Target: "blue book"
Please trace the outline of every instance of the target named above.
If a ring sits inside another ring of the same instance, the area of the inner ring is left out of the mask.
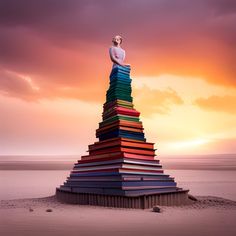
[[[116,67],[111,70],[111,72],[121,71],[128,72],[128,74],[131,70],[130,66],[123,66],[117,65]]]
[[[116,77],[112,77],[111,79],[110,77],[110,82],[120,82],[118,81],[123,82],[121,81],[126,82],[130,82],[133,80],[130,78]]]
[[[130,75],[129,71],[121,70],[112,70],[110,74],[110,76],[116,74],[121,74],[125,75],[130,76]]]
[[[110,83],[110,87],[111,85],[116,86],[120,86],[118,85],[125,86],[131,86],[131,81],[133,80],[129,79],[120,79],[114,78],[112,79],[111,79],[109,83]]]
[[[130,76],[127,74],[119,73],[115,73],[111,75],[110,74],[110,79],[115,78],[121,78],[130,79]]]
[[[98,171],[100,172],[92,171],[94,172],[90,172],[82,173],[84,172],[76,173],[70,173],[70,177],[78,177],[92,176],[90,177],[97,176],[118,176],[122,175],[128,176],[126,175],[133,176],[139,176],[147,178],[147,176],[152,177],[156,177],[169,176],[163,173],[155,172],[147,172],[143,173],[139,172],[134,172],[134,171],[131,173],[127,171],[123,171],[121,174],[119,171],[113,172],[115,171]]]
[[[137,196],[149,194],[155,194],[168,192],[168,193],[181,191],[180,190],[180,189],[176,187],[170,187],[159,189],[152,189],[134,190],[126,190],[111,188],[102,188],[96,187],[98,188],[80,187],[70,187],[72,192],[79,193],[88,193],[105,194],[109,195],[128,196]]]
[[[135,132],[123,130],[117,129],[119,130],[116,130],[109,132],[99,135],[99,139],[100,141],[105,139],[117,137],[122,137],[135,139],[140,140],[146,141],[146,139],[144,137],[144,133],[139,132]]]
[[[130,186],[130,189],[140,189],[138,188],[143,189],[143,187],[146,187],[147,189],[152,188],[154,189],[168,187],[176,187],[177,183],[172,180],[160,181],[115,181],[74,181],[66,180],[68,181],[63,184],[66,186],[88,187],[92,187],[107,188],[124,188],[128,190]]]

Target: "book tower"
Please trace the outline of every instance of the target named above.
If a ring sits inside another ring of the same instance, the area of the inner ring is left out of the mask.
[[[188,191],[178,187],[174,179],[164,172],[159,160],[155,159],[155,154],[154,143],[146,142],[142,124],[139,118],[140,113],[134,109],[133,100],[131,96],[132,87],[131,89],[130,66],[118,66],[112,69],[110,76],[110,85],[106,95],[106,101],[103,106],[102,122],[99,123],[99,127],[96,131],[96,137],[100,140],[90,145],[89,144],[88,149],[89,154],[80,158],[74,165],[73,169],[64,184],[56,189],[56,196],[59,201],[76,204],[83,204],[130,208],[149,208],[155,205],[174,205],[183,204],[188,201]]]

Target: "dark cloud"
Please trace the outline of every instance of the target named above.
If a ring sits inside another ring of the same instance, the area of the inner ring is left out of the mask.
[[[27,29],[6,29],[1,31],[4,33],[0,39],[0,50],[1,52],[0,57],[2,66],[9,67],[13,70],[19,71],[23,73],[34,74],[34,73],[42,77],[51,78],[52,82],[61,83],[65,83],[65,76],[69,77],[69,82],[73,82],[73,80],[70,76],[71,74],[75,74],[82,71],[86,73],[86,72],[83,68],[86,62],[80,58],[86,55],[84,51],[80,50],[81,48],[77,47],[77,53],[70,51],[65,50],[59,47],[56,47],[47,41],[43,39],[37,37],[31,30]],[[83,80],[83,77],[80,79]]]
[[[86,90],[90,88],[91,82],[95,86],[99,86],[102,79],[107,75],[110,68],[108,50],[112,35],[121,34],[124,38],[124,46],[127,51],[127,60],[134,66],[134,74],[157,75],[164,73],[170,73],[182,75],[189,75],[202,76],[209,82],[226,86],[236,86],[234,64],[236,52],[235,46],[236,36],[235,20],[236,14],[236,2],[229,0],[204,0],[196,1],[180,0],[176,1],[156,0],[148,0],[144,1],[130,0],[111,1],[107,0],[98,1],[58,0],[39,1],[25,0],[0,0],[0,65],[6,69],[34,77],[40,87],[53,89],[55,86],[60,88],[53,91],[61,91],[66,86]]]
[[[19,1],[15,0],[0,0],[0,21],[2,25],[13,26],[19,25],[23,25],[36,26],[46,22],[51,19],[55,17],[63,16],[63,13],[67,14],[74,9],[73,5],[77,2],[77,4],[82,1],[71,1],[57,0],[39,1],[23,0]]]
[[[183,33],[180,31],[188,29],[190,34],[196,32],[203,31],[204,24],[213,18],[231,13],[235,13],[236,3],[230,0],[202,1],[195,3],[185,0],[172,1],[156,0],[157,1],[149,0],[145,1],[129,0],[112,1],[104,0],[97,1],[86,0],[82,1],[74,0],[57,0],[39,1],[23,0],[19,1],[15,0],[0,0],[0,24],[4,26],[18,27],[23,26],[28,27],[48,36],[48,34],[57,36],[59,35],[63,36],[63,40],[66,38],[77,37],[78,39],[96,36],[96,40],[101,39],[107,39],[111,32],[123,31],[130,38],[136,38],[138,33],[142,33],[138,36],[144,38],[150,36],[145,34],[147,32],[152,36],[159,36],[153,40],[172,35],[177,36],[176,33]]]
[[[235,14],[236,10],[236,5],[235,0],[207,0],[205,1],[208,6],[211,10],[214,15],[218,16],[231,14]]]

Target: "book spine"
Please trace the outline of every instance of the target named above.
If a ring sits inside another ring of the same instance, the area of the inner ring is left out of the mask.
[[[131,148],[115,147],[113,148],[107,148],[103,150],[89,150],[89,154],[93,155],[109,153],[116,152],[124,152],[136,154],[141,154],[154,156],[155,155],[155,151],[154,149],[152,150],[146,150]]]

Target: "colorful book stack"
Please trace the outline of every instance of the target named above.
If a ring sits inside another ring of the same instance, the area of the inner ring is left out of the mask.
[[[130,66],[118,66],[111,70],[110,79],[110,85],[106,95],[106,101],[103,107],[102,122],[99,123],[99,127],[96,131],[96,137],[100,140],[89,146],[89,155],[83,156],[75,165],[66,181],[58,190],[66,192],[96,194],[114,196],[125,196],[130,197],[147,195],[179,192],[183,190],[176,185],[174,178],[164,173],[161,165],[155,157],[154,143],[146,142],[144,135],[142,123],[139,118],[140,113],[134,109],[131,94]]]

